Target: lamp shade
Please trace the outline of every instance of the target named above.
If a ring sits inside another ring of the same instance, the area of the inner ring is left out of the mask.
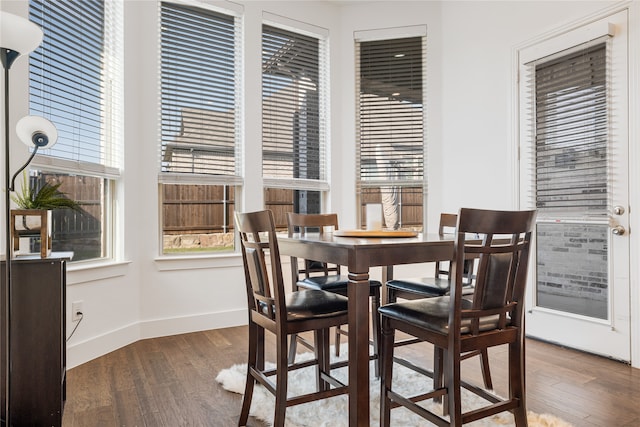
[[[14,51],[21,55],[25,55],[36,49],[43,39],[43,33],[40,27],[25,18],[6,12],[0,12],[0,48],[2,48]]]
[[[35,146],[39,148],[51,148],[57,142],[58,134],[56,127],[48,120],[39,116],[26,116],[19,120],[16,126],[16,132],[20,140],[28,146]]]

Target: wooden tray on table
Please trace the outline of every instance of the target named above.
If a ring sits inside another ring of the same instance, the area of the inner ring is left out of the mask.
[[[366,238],[370,237],[385,238],[410,237],[416,237],[419,233],[414,231],[398,230],[337,230],[332,235],[339,237],[361,237]]]

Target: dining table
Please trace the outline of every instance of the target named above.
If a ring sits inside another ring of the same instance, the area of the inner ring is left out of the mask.
[[[453,258],[454,242],[454,235],[427,234],[397,231],[337,230],[331,233],[282,234],[277,236],[281,255],[339,264],[348,270],[348,346],[349,426],[370,426],[369,359],[369,285],[370,271],[372,267],[383,267],[383,283],[391,278],[394,265],[423,263],[449,260]],[[387,298],[383,292],[383,302]]]

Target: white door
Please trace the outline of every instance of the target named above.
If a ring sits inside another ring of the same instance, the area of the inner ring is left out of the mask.
[[[630,361],[629,265],[630,261],[628,229],[629,219],[628,190],[628,108],[627,15],[625,11],[519,49],[520,159],[521,206],[538,208],[534,255],[527,293],[526,332],[530,336],[625,361]]]

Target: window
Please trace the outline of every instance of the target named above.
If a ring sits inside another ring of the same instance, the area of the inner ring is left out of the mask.
[[[607,44],[610,40],[609,35],[527,64],[525,76],[532,84],[533,137],[531,151],[533,162],[535,199],[530,203],[538,209],[536,258],[537,264],[536,302],[538,306],[603,319],[608,319],[608,252],[610,186],[608,181],[610,156],[610,99],[608,84]]]
[[[113,201],[115,185],[120,176],[122,130],[122,39],[121,35],[122,3],[117,1],[98,1],[66,2],[39,0],[30,0],[30,19],[43,29],[44,41],[30,57],[30,113],[48,118],[56,125],[59,135],[58,143],[52,148],[37,155],[31,165],[30,185],[38,185],[44,181],[62,183],[59,190],[80,203],[81,212],[61,210],[53,213],[53,251],[74,251],[74,261],[112,257]]]
[[[426,40],[424,36],[368,41],[356,41],[357,141],[357,193],[360,209],[360,224],[366,224],[366,204],[371,203],[382,204],[384,224],[387,229],[404,229],[421,230],[423,222],[424,184],[424,109],[423,76]]]
[[[320,213],[323,193],[327,191],[325,141],[325,120],[326,50],[325,41],[315,36],[307,35],[264,24],[262,31],[262,95],[263,174],[265,186],[265,207],[274,211],[277,227],[286,229],[286,213],[291,211],[301,213]]]
[[[233,214],[235,203],[236,186],[241,185],[239,141],[239,64],[240,24],[237,18],[208,9],[166,2],[161,2],[161,53],[160,76],[161,108],[160,181],[162,202],[163,253],[188,253],[233,250]]]
[[[536,193],[536,207],[542,216],[574,216],[584,208],[594,215],[606,218],[608,205],[607,184],[607,153],[608,119],[606,81],[606,44],[604,42],[557,59],[539,64],[535,67],[535,91],[536,130],[535,134]]]

